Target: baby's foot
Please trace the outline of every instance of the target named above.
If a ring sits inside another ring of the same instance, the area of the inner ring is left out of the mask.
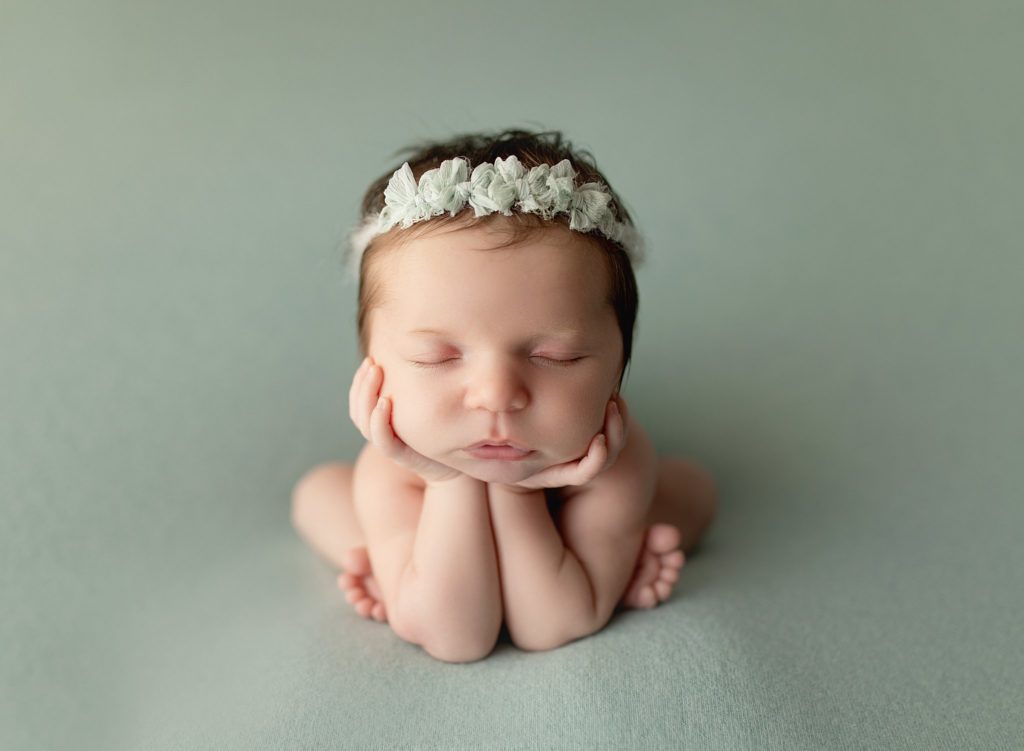
[[[345,571],[338,576],[338,587],[346,591],[346,598],[360,616],[371,617],[380,622],[386,621],[386,613],[382,595],[372,573],[371,566],[366,547],[353,547],[345,553],[342,561]]]
[[[633,577],[626,589],[620,604],[624,608],[651,608],[668,598],[679,576],[679,572],[685,561],[685,556],[679,548],[681,537],[680,531],[676,526],[667,524],[655,524],[648,529]]]

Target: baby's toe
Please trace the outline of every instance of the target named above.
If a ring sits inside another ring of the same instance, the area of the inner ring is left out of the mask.
[[[383,603],[378,602],[378,603],[374,605],[371,612],[374,619],[378,621],[378,622],[382,622],[386,620],[386,616],[385,609]]]
[[[350,573],[358,575],[366,575],[370,573],[371,568],[367,550],[365,546],[358,546],[349,549],[343,554],[342,563],[345,570]]]
[[[672,585],[666,581],[659,580],[654,583],[653,586],[657,595],[657,599],[660,601],[665,601],[671,593],[672,589]]]
[[[368,617],[370,614],[374,603],[368,598],[364,598],[357,603],[355,603],[355,609],[358,614],[363,617]]]
[[[662,565],[671,567],[677,570],[683,566],[685,562],[685,554],[680,550],[676,550],[661,556]]]
[[[681,540],[681,533],[677,526],[668,524],[660,523],[651,526],[648,532],[646,541],[647,547],[656,553],[667,553],[679,547]]]
[[[651,585],[647,585],[640,589],[640,590],[637,594],[637,606],[643,608],[653,608],[658,602],[657,594]]]
[[[657,556],[645,550],[643,554],[640,569],[635,575],[636,580],[642,582],[648,582],[652,581],[656,578],[661,566]]]
[[[659,580],[672,584],[678,581],[680,574],[678,568],[666,567],[659,572]]]
[[[346,591],[346,600],[351,604],[355,605],[367,597],[366,591],[359,587],[354,587]]]

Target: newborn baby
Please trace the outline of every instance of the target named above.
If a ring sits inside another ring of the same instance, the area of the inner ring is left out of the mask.
[[[619,608],[649,608],[668,598],[685,558],[713,517],[716,491],[708,474],[687,461],[658,458],[648,435],[630,414],[619,390],[628,355],[617,309],[609,302],[614,282],[609,264],[590,237],[557,222],[533,225],[527,236],[515,236],[516,223],[500,212],[483,218],[464,213],[376,238],[371,273],[364,269],[360,316],[361,341],[366,357],[353,378],[349,395],[350,416],[367,441],[353,467],[335,463],[314,468],[299,481],[293,494],[293,524],[314,549],[345,570],[338,580],[359,615],[387,622],[396,634],[440,660],[460,663],[484,658],[495,646],[503,625],[514,645],[524,650],[549,650],[600,630]]]

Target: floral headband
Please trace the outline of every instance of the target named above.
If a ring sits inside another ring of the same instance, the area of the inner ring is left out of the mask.
[[[477,217],[499,212],[507,216],[515,211],[538,214],[549,220],[559,214],[569,214],[569,229],[581,232],[596,231],[623,246],[635,264],[643,259],[643,241],[636,228],[617,219],[610,205],[612,198],[607,185],[593,181],[575,187],[576,172],[567,158],[554,165],[540,164],[527,171],[515,155],[476,165],[470,176],[467,159],[460,157],[443,161],[439,167],[424,172],[417,183],[408,162],[394,172],[384,192],[385,206],[378,215],[368,215],[349,236],[351,247],[350,268],[357,276],[362,255],[372,239],[400,224],[404,228],[447,212],[453,216],[469,204]]]

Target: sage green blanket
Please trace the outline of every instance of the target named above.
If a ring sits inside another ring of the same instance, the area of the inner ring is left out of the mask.
[[[1024,101],[1020,96],[1022,8],[1002,3],[519,3],[514,8],[465,3],[66,3],[13,2],[0,12],[0,749],[1018,749],[1024,747],[1023,295]],[[347,387],[355,365],[355,290],[344,281],[339,247],[367,181],[391,167],[393,150],[416,139],[511,124],[557,128],[592,151],[649,238],[650,261],[638,271],[641,318],[625,396],[662,451],[704,464],[720,483],[721,514],[668,602],[651,611],[619,614],[601,633],[548,653],[523,653],[506,643],[477,664],[445,665],[349,610],[329,570],[290,530],[287,499],[294,481],[316,462],[353,458],[362,440],[347,418]]]

